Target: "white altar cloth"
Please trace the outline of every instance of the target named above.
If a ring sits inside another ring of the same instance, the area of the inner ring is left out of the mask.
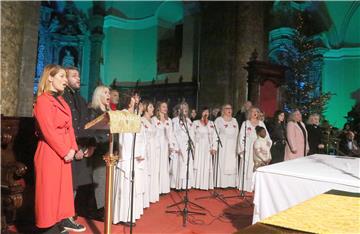
[[[315,154],[310,156],[283,162],[258,168],[254,175],[254,207],[253,224],[261,220],[316,196],[332,189],[360,193],[360,158]]]

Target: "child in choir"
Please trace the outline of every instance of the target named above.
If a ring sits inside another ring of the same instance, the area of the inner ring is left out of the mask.
[[[175,142],[172,130],[172,124],[171,120],[168,116],[168,107],[166,101],[161,101],[163,102],[158,102],[156,108],[155,115],[152,119],[152,123],[155,127],[156,140],[158,143],[156,149],[156,153],[159,157],[159,169],[160,167],[159,174],[159,194],[170,193],[169,163],[169,152],[174,151],[175,146]]]
[[[257,139],[255,140],[253,148],[254,148],[254,159],[253,157],[254,163],[254,171],[258,168],[269,164],[271,160],[271,155],[270,151],[271,145],[269,146],[266,136],[267,134],[265,128],[264,128],[260,126],[256,126],[256,129]]]
[[[202,111],[200,120],[195,120],[193,123],[195,133],[195,137],[194,141],[195,145],[194,170],[194,187],[200,189],[207,190],[213,188],[213,168],[212,161],[213,157],[216,153],[216,136],[213,121],[208,121],[209,113],[209,109],[205,107]]]
[[[123,133],[119,134],[119,154],[120,158],[115,168],[114,185],[114,191],[113,195],[114,203],[114,212],[113,223],[115,224],[119,223],[127,225],[139,218],[143,213],[144,202],[143,202],[145,190],[144,180],[145,148],[145,138],[143,129],[141,129],[139,133],[136,134],[135,145],[135,151],[133,156],[135,157],[134,169],[135,173],[134,182],[134,193],[131,195],[131,176],[132,154],[134,139],[134,133]],[[122,110],[131,113],[135,113],[136,102],[140,99],[134,94],[128,94],[123,99],[123,106],[128,108]],[[133,216],[131,221],[130,215],[131,207],[131,197],[132,195],[134,200],[133,205]]]
[[[247,112],[247,120],[243,122],[241,126],[238,141],[238,152],[241,158],[239,174],[238,188],[243,191],[252,192],[254,162],[254,142],[257,140],[256,127],[260,126],[264,128],[266,132],[265,138],[269,148],[273,145],[266,128],[264,122],[260,120],[260,110],[253,106]]]
[[[172,120],[173,124],[173,129],[176,142],[176,154],[172,154],[170,165],[170,182],[171,188],[180,189],[184,189],[193,187],[193,154],[194,150],[193,145],[194,136],[193,125],[189,117],[189,108],[187,102],[181,102],[179,110],[179,115]],[[189,177],[188,186],[186,186],[187,164],[188,157],[190,157],[189,166]],[[191,139],[190,151],[189,144],[189,135]]]

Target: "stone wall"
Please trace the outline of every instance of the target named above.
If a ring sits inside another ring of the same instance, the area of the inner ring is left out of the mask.
[[[40,2],[1,2],[1,113],[6,116],[31,116],[32,112],[33,94],[33,81],[35,68],[37,45],[38,30],[39,12]]]
[[[242,104],[247,98],[247,71],[243,68],[249,60],[252,52],[256,49],[259,55],[258,60],[265,60],[267,40],[266,26],[264,22],[265,12],[268,8],[266,2],[202,2],[201,37],[200,78],[199,104],[200,108],[204,106],[220,106],[225,103],[229,103],[234,106],[234,111],[238,110]]]

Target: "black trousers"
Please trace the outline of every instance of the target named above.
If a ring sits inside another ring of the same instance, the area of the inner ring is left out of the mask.
[[[271,153],[272,159],[270,164],[278,163],[284,161],[285,147],[286,144],[283,142],[274,142],[271,148]]]

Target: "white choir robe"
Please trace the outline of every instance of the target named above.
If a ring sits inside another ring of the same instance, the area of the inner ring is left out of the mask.
[[[245,148],[245,158],[244,189],[245,191],[252,192],[253,175],[254,163],[254,143],[257,138],[256,129],[255,131],[256,126],[253,126],[249,120],[245,120],[242,124],[239,135],[239,152],[241,159],[240,165],[239,182],[238,187],[241,191],[242,187],[242,176],[243,172],[244,152]],[[264,127],[266,131],[266,140],[271,146],[272,142],[269,136],[269,134],[264,123],[260,120],[258,126]],[[246,140],[246,148],[244,143]],[[246,129],[246,135],[245,132],[245,127]]]
[[[195,135],[195,144],[194,169],[194,187],[200,189],[208,190],[213,188],[213,157],[210,152],[212,150],[217,150],[217,139],[214,127],[214,123],[211,121],[208,122],[207,125],[203,125],[200,120],[195,120],[193,124]]]
[[[113,223],[115,224],[121,222],[130,222],[131,198],[131,170],[133,142],[134,134],[132,133],[121,133],[119,136],[119,154],[120,158],[115,168],[113,202],[114,211],[113,212]],[[145,190],[143,177],[145,177],[144,172],[146,162],[145,160],[139,161],[135,159],[134,167],[135,173],[134,181],[133,212],[133,216],[132,223],[143,214],[143,199]],[[136,134],[135,151],[134,157],[141,157],[145,159],[145,137],[142,128],[140,132]]]
[[[160,146],[159,142],[156,137],[156,129],[154,123],[153,125],[153,120],[148,121],[146,118],[142,117],[142,124],[144,131],[146,140],[145,155],[146,160],[147,164],[147,172],[148,176],[147,181],[148,185],[145,191],[144,199],[144,203],[146,203],[148,198],[149,202],[153,203],[159,201],[159,194],[160,189],[159,185],[160,167],[160,154],[157,154],[157,150]]]
[[[236,187],[236,184],[238,171],[237,162],[238,164],[237,149],[238,125],[235,118],[228,122],[223,119],[223,117],[219,117],[215,120],[215,124],[219,134],[221,141],[223,147],[219,147],[219,158],[215,160],[214,167],[215,174],[217,172],[217,178],[214,175],[214,183],[217,179],[217,185],[216,184],[213,186],[222,188],[231,187]],[[219,160],[217,165],[216,160]],[[218,168],[215,167],[218,166]]]
[[[172,130],[172,122],[170,118],[162,122],[156,117],[152,117],[153,125],[154,125],[156,129],[156,139],[158,143],[156,150],[156,154],[160,156],[159,163],[160,172],[159,175],[159,194],[170,193],[169,162],[170,148],[175,148],[175,142]]]
[[[170,184],[171,188],[180,189],[186,189],[186,181],[187,167],[187,162],[188,156],[190,156],[189,165],[189,173],[188,188],[192,188],[194,180],[193,179],[193,159],[191,149],[188,154],[188,138],[183,121],[179,121],[179,116],[172,119],[173,125],[173,131],[175,138],[176,142],[176,146],[175,150],[179,153],[172,153],[170,160]],[[186,122],[189,132],[190,138],[194,144],[194,136],[193,125],[190,119],[186,117]]]

